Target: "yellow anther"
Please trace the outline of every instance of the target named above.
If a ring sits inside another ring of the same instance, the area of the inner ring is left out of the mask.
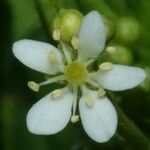
[[[62,96],[63,92],[62,94],[62,90],[58,89],[54,90],[52,93],[51,91],[51,95],[53,99],[57,99]]]
[[[117,47],[111,46],[110,46],[106,48],[106,51],[111,54],[115,53],[117,49],[115,48]]]
[[[75,122],[79,121],[79,115],[74,115],[71,117],[71,122],[73,123],[77,123]]]
[[[49,58],[52,63],[56,62],[57,61],[57,57],[55,52],[53,51],[52,50],[49,54]]]
[[[60,30],[59,29],[55,29],[54,31],[53,29],[53,35],[52,35],[54,40],[59,41],[60,39]]]
[[[37,83],[33,81],[29,81],[28,84],[27,84],[30,89],[36,92],[38,92],[40,87]]]
[[[79,39],[75,36],[73,36],[71,40],[71,43],[74,49],[78,49],[79,45]]]
[[[113,64],[109,62],[105,62],[101,64],[100,63],[99,69],[104,71],[112,69],[113,65]]]
[[[94,103],[93,97],[91,96],[87,96],[85,100],[87,106],[89,107],[93,107]]]
[[[103,88],[99,88],[97,92],[98,93],[98,97],[99,95],[100,97],[105,96],[106,92]]]

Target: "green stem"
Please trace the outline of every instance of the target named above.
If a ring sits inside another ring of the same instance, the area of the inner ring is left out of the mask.
[[[129,119],[125,114],[122,109],[118,106],[116,106],[116,108],[118,115],[118,121],[119,125],[118,126],[118,130],[119,134],[123,135],[124,139],[125,137],[126,139],[130,144],[130,145],[139,150],[149,150],[150,148],[150,143],[148,139],[142,132],[134,123],[134,122]]]

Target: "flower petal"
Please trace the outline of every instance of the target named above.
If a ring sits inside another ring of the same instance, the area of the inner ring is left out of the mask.
[[[132,67],[121,65],[113,65],[113,68],[111,70],[107,71],[98,71],[96,74],[95,78],[99,85],[104,88],[107,89],[114,91],[119,91],[129,89],[134,87],[141,83],[145,78],[146,76],[146,74],[144,70],[140,68],[136,67]]]
[[[32,107],[29,111],[27,115],[27,126],[30,132],[34,133],[35,134],[43,135],[54,134],[62,130],[67,125],[69,121],[71,116],[71,112],[72,106],[73,97],[71,93],[67,91],[68,92],[63,93],[63,95],[59,98],[54,100],[50,94],[46,96],[40,100],[34,105]]]
[[[115,110],[112,104],[106,97],[100,98],[95,91],[88,90],[88,94],[90,97],[91,95],[94,101],[94,105],[90,108],[91,107],[87,107],[86,102],[85,104],[86,96],[84,95],[82,96],[79,105],[79,109],[81,117],[82,122],[84,129],[88,135],[90,137],[95,141],[101,143],[107,142],[115,133],[117,126],[117,115]]]
[[[97,12],[95,11],[91,11],[93,12],[88,13],[84,18],[82,22],[79,34],[79,48],[78,50],[79,56],[82,60],[86,60],[90,58],[96,58],[98,55],[104,48],[105,43],[106,39],[105,30],[103,22],[101,15]]]
[[[26,40],[21,40],[14,43],[13,46],[13,52],[16,58],[20,60],[22,63],[31,68],[38,71],[49,74],[53,74],[60,71],[59,65],[57,64],[62,64],[61,54],[58,50],[58,49],[51,45],[46,43],[32,40],[28,40],[24,39]],[[52,63],[50,60],[49,55],[51,52],[55,53],[55,55],[57,58],[57,63]]]

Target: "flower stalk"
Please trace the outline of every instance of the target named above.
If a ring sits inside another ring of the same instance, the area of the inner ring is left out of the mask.
[[[119,108],[119,105],[115,102],[114,98],[116,97],[110,93],[108,93],[111,98],[112,101],[116,109],[118,116],[118,130],[119,134],[125,138],[129,143],[132,147],[136,148],[136,150],[140,150],[144,149],[145,150],[149,150],[150,146],[150,142],[146,136],[144,134],[130,118],[128,118],[128,117],[124,112],[120,106]],[[118,136],[117,138],[119,138]]]
[[[119,106],[116,106],[116,108],[118,115],[119,120],[118,123],[119,124],[118,127],[118,132],[126,138],[126,139],[130,144],[132,146],[138,150],[144,149],[145,150],[149,150],[150,146],[150,143],[148,139],[142,132],[135,124],[132,120],[130,120]]]

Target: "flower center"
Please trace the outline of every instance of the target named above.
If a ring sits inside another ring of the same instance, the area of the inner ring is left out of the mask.
[[[65,69],[65,77],[68,82],[72,84],[81,85],[83,82],[84,84],[85,79],[87,76],[88,71],[87,70],[85,66],[85,65],[78,61],[73,61],[73,62],[67,65]]]

